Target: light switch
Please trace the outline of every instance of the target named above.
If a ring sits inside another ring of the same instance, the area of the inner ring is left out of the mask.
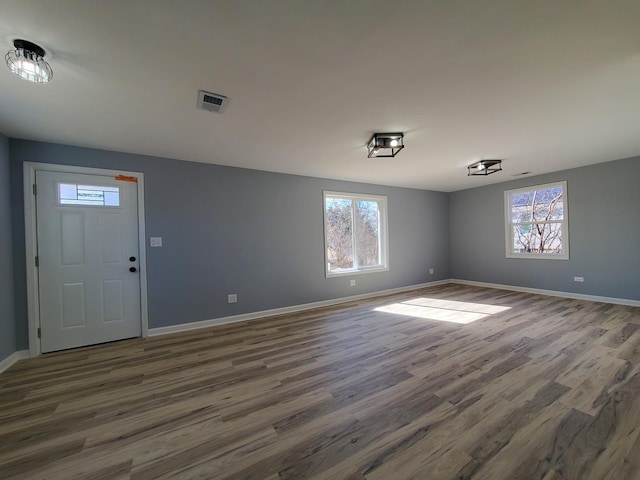
[[[150,237],[150,246],[153,247],[162,247],[162,237]]]

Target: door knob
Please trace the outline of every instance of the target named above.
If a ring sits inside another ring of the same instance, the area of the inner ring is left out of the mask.
[[[136,267],[130,267],[129,270],[130,272],[135,273],[137,271]]]
[[[135,256],[131,256],[130,258],[129,256],[129,261],[132,262],[136,261],[136,257]]]

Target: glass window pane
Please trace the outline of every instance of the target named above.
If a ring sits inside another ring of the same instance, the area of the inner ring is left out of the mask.
[[[511,217],[511,223],[529,222],[532,221],[532,207],[535,192],[521,192],[510,195]]]
[[[372,201],[358,200],[356,203],[357,221],[356,238],[356,249],[358,256],[358,262],[359,266],[373,266],[381,264],[379,252],[379,205],[377,201]]]
[[[564,216],[563,190],[562,186],[553,186],[555,187],[527,192],[519,192],[510,195],[511,222],[515,223],[556,220],[562,220]]]
[[[563,218],[563,206],[562,202],[563,196],[562,187],[556,185],[556,187],[545,189],[535,191],[535,196],[533,214],[533,220],[544,221]]]
[[[104,205],[104,192],[97,187],[78,186],[78,200],[82,201],[82,204],[87,205]]]
[[[517,225],[513,226],[513,253],[539,253],[558,254],[563,253],[562,232],[562,222],[554,223],[535,224]]]
[[[77,200],[77,185],[73,184],[59,184],[59,199],[61,200],[65,199],[66,200]]]
[[[327,250],[327,254],[328,270],[333,272],[346,269],[350,269],[354,267],[353,250],[353,229],[352,206],[352,200],[327,197],[325,203]]]
[[[61,183],[58,186],[58,203],[62,205],[78,205],[101,206],[120,206],[120,187],[82,185]]]
[[[104,191],[104,205],[107,206],[119,206],[119,192]]]

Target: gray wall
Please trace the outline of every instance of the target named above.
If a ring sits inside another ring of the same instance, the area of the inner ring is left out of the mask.
[[[452,277],[460,279],[634,300],[640,300],[640,156],[544,175],[523,178],[513,181],[452,193],[450,197],[450,226],[452,265]],[[568,181],[570,256],[569,261],[555,260],[505,259],[504,190],[552,182],[562,180]],[[585,276],[585,283],[573,282],[573,276]]]
[[[11,206],[10,199],[10,176],[9,141],[5,136],[0,134],[0,362],[17,350],[16,346],[15,323],[13,266]]]
[[[10,145],[12,167],[17,339],[19,348],[28,347],[22,178],[24,161],[74,165],[144,172],[145,178],[146,236],[163,236],[163,248],[147,248],[149,323],[151,328],[191,322],[324,300],[449,278],[448,194],[436,192],[378,186],[264,172],[159,158],[12,139]],[[388,195],[390,271],[339,278],[325,279],[323,235],[323,190]],[[229,305],[226,300],[227,293],[238,293],[238,303]],[[357,286],[349,287],[350,278],[356,278]],[[435,269],[435,275],[427,274],[430,267]]]

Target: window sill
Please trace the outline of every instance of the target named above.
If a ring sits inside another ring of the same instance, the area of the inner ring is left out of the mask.
[[[563,255],[555,254],[507,254],[505,258],[512,259],[522,259],[545,260],[569,260],[569,254],[561,254]]]
[[[359,275],[363,274],[384,272],[389,271],[389,267],[371,267],[373,268],[358,269],[346,270],[342,270],[338,272],[325,272],[326,278],[335,278],[347,276]]]

